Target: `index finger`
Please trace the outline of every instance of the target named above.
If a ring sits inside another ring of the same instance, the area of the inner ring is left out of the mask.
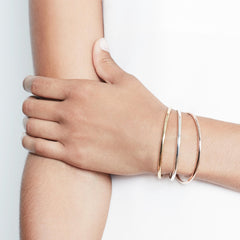
[[[62,79],[58,79],[45,77],[37,76],[29,76],[24,79],[23,83],[23,87],[26,91],[30,92],[35,95],[40,97],[58,100],[62,100],[66,99],[67,95],[68,89],[66,86],[66,81]]]

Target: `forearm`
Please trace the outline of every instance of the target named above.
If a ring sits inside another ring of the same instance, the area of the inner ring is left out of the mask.
[[[199,116],[198,118],[201,129],[202,141],[202,148],[199,168],[197,174],[197,179],[210,182],[240,191],[240,125],[238,124],[230,123]],[[188,177],[193,171],[195,166],[197,155],[198,146],[197,137],[197,130],[192,118],[186,113],[182,113],[182,138],[179,159],[178,173]],[[174,165],[176,150],[177,126],[177,114],[175,110],[170,117],[168,132],[166,138],[166,146],[164,166],[165,172],[166,173],[172,172]]]
[[[102,5],[101,0],[34,0],[30,0],[30,9],[32,46],[35,71],[36,75],[40,74],[46,76],[64,78],[68,79],[73,78],[87,78],[97,80],[98,78],[94,70],[92,62],[92,47],[95,40],[103,36],[103,26]]]
[[[111,182],[109,176],[81,170],[70,166],[60,161],[49,160],[35,155],[29,154],[26,164],[23,176],[21,196],[21,239],[101,239],[108,211],[111,193]],[[86,78],[98,80],[93,67],[91,54],[93,42],[104,34],[103,33],[101,1],[95,0],[30,0],[31,27],[32,43],[35,71],[36,75],[65,78]]]

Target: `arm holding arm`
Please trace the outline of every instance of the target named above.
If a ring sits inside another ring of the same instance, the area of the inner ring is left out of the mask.
[[[157,174],[157,169],[163,124],[167,107],[147,90],[138,79],[122,70],[112,59],[105,44],[101,45],[102,39],[95,43],[93,54],[94,65],[98,76],[106,83],[81,80],[81,86],[75,91],[70,91],[65,97],[65,101],[59,104],[59,109],[65,110],[70,109],[72,115],[76,119],[71,119],[66,115],[63,120],[70,124],[61,126],[63,130],[74,129],[71,145],[65,145],[63,152],[69,153],[70,148],[72,153],[77,153],[76,157],[60,156],[58,159],[80,168],[109,173],[123,175],[148,173]],[[198,116],[202,134],[202,149],[200,163],[196,178],[240,191],[240,125]],[[193,173],[197,155],[197,133],[193,119],[186,113],[182,113],[182,137],[179,158],[178,174],[187,176]],[[176,152],[177,130],[177,113],[174,109],[170,115],[163,152],[162,173],[169,174],[173,171]],[[36,79],[27,79],[26,84],[30,82],[39,88],[39,91],[34,91],[36,95],[42,96],[41,84],[48,79],[34,78]],[[53,86],[58,86],[59,94],[64,89],[62,81],[58,79],[52,79]],[[25,147],[36,140],[27,136]],[[69,85],[73,89],[78,88],[73,80]],[[43,154],[48,156],[49,152],[46,148]],[[49,91],[49,97],[53,97],[53,92]],[[44,142],[47,147],[49,142]],[[37,100],[34,104],[38,106]],[[84,142],[79,140],[84,138]],[[90,93],[91,98],[87,97]]]

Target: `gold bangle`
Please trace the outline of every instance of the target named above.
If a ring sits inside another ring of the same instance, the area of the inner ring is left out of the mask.
[[[198,120],[196,116],[190,113],[188,113],[193,119],[197,129],[198,137],[198,151],[196,163],[194,171],[190,177],[185,180],[181,178],[179,174],[176,175],[178,182],[182,183],[183,184],[187,184],[191,182],[195,178],[199,165],[200,161],[201,149],[201,133],[200,126]]]
[[[171,112],[171,108],[169,107],[166,114],[163,128],[162,139],[160,148],[160,152],[158,164],[158,174],[157,174],[159,179],[161,179],[162,175],[161,170],[162,156],[163,148],[165,140],[166,133],[169,117]]]

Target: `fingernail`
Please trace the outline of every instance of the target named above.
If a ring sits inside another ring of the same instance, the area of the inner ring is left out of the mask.
[[[28,117],[24,117],[23,120],[23,126],[26,131],[26,126],[28,119]]]
[[[101,38],[99,41],[99,45],[102,50],[109,52],[110,50],[107,42],[105,38]]]
[[[31,93],[31,88],[34,77],[33,76],[29,76],[25,78],[23,84],[23,86],[26,91]]]
[[[27,135],[25,134],[27,133],[23,132],[21,138],[22,139]]]

